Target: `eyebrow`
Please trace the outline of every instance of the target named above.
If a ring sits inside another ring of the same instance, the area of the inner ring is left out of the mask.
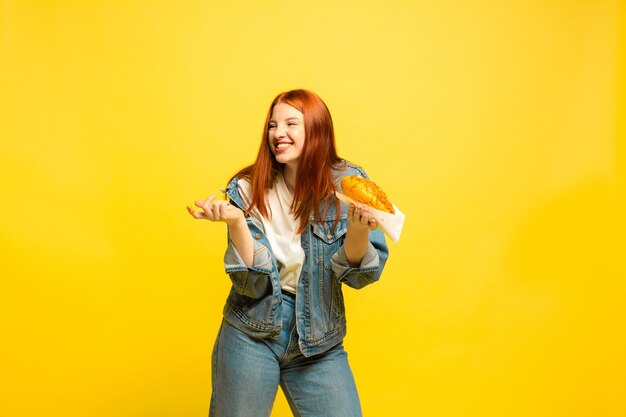
[[[298,121],[302,121],[302,119],[298,117],[289,117],[291,118],[287,118],[286,121],[296,120]],[[275,120],[274,119],[270,119],[269,123],[270,122],[275,122]]]

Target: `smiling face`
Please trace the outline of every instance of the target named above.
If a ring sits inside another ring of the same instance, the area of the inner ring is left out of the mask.
[[[297,168],[298,162],[304,146],[305,135],[304,118],[303,113],[290,105],[285,103],[279,102],[274,106],[270,120],[268,124],[268,139],[270,148],[276,159],[279,163],[288,165],[291,168]]]

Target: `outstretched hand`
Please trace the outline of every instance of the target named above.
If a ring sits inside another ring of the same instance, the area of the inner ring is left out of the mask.
[[[187,210],[193,218],[208,220],[216,222],[224,222],[229,225],[233,225],[242,220],[246,221],[242,210],[232,205],[226,200],[215,200],[216,196],[214,193],[205,200],[199,200],[195,201],[195,205],[201,209],[199,210],[195,210],[191,206],[187,206]]]

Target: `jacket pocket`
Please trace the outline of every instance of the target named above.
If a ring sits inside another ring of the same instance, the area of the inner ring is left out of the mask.
[[[313,223],[313,233],[320,239],[324,242],[328,244],[336,243],[335,242],[347,233],[347,217],[341,217],[338,222],[334,230],[332,228],[334,223],[334,219],[328,220],[321,222],[317,222]]]

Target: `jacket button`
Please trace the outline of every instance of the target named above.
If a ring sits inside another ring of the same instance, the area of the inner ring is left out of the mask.
[[[261,233],[256,233],[255,237],[257,240],[261,238]]]
[[[327,238],[331,239],[333,236],[331,233],[328,233],[327,236]]]

